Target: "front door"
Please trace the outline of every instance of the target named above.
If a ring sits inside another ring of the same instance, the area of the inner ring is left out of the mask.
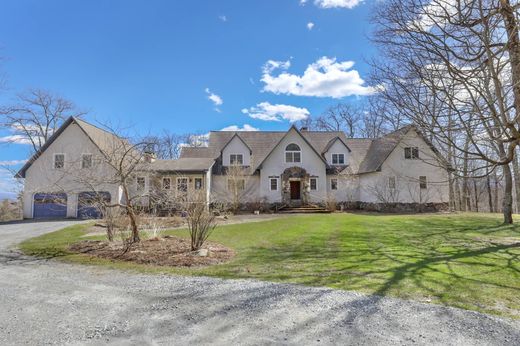
[[[301,182],[299,181],[290,181],[290,190],[291,200],[299,200],[301,199],[301,195],[300,186]]]

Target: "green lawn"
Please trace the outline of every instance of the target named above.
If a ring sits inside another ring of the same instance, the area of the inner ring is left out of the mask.
[[[520,318],[520,226],[503,226],[499,215],[466,214],[460,215],[418,215],[332,214],[328,215],[305,215],[268,221],[219,227],[210,238],[235,249],[238,255],[227,264],[204,268],[161,268],[95,259],[67,253],[66,247],[84,234],[84,226],[77,226],[31,239],[21,244],[21,248],[30,254],[48,257],[59,257],[69,261],[106,265],[117,268],[152,272],[215,276],[225,278],[253,278],[263,280],[329,287],[438,303],[511,317]],[[169,231],[170,234],[185,235],[187,231]]]

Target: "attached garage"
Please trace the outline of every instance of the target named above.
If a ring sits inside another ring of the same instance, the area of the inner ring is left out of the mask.
[[[77,217],[83,219],[96,219],[102,217],[102,213],[99,207],[100,202],[107,203],[111,202],[111,196],[109,192],[101,191],[103,192],[82,192],[78,194],[78,204]]]
[[[33,201],[33,217],[36,219],[65,218],[67,215],[67,195],[64,193],[35,193]]]

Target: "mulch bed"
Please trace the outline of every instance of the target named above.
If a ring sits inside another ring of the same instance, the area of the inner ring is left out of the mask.
[[[129,250],[125,252],[123,244],[119,242],[114,242],[86,240],[70,245],[69,250],[73,252],[85,254],[106,259],[121,260],[142,264],[147,264],[161,266],[194,267],[212,265],[222,263],[231,259],[235,254],[232,250],[220,244],[211,242],[205,243],[204,248],[209,250],[207,257],[200,256],[195,252],[191,252],[189,239],[185,239],[171,236],[164,236],[166,237],[143,240],[139,243],[132,245]]]

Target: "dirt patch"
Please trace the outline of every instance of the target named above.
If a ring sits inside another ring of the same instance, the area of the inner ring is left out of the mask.
[[[232,250],[220,244],[211,242],[206,243],[204,248],[208,250],[207,256],[199,256],[196,252],[192,252],[190,248],[190,241],[182,238],[170,236],[166,236],[163,238],[158,238],[143,240],[139,243],[132,246],[126,253],[122,243],[114,242],[86,240],[70,245],[69,250],[76,253],[81,253],[106,259],[117,260],[122,260],[135,263],[162,266],[193,267],[213,265],[222,263],[231,259],[235,254]]]

